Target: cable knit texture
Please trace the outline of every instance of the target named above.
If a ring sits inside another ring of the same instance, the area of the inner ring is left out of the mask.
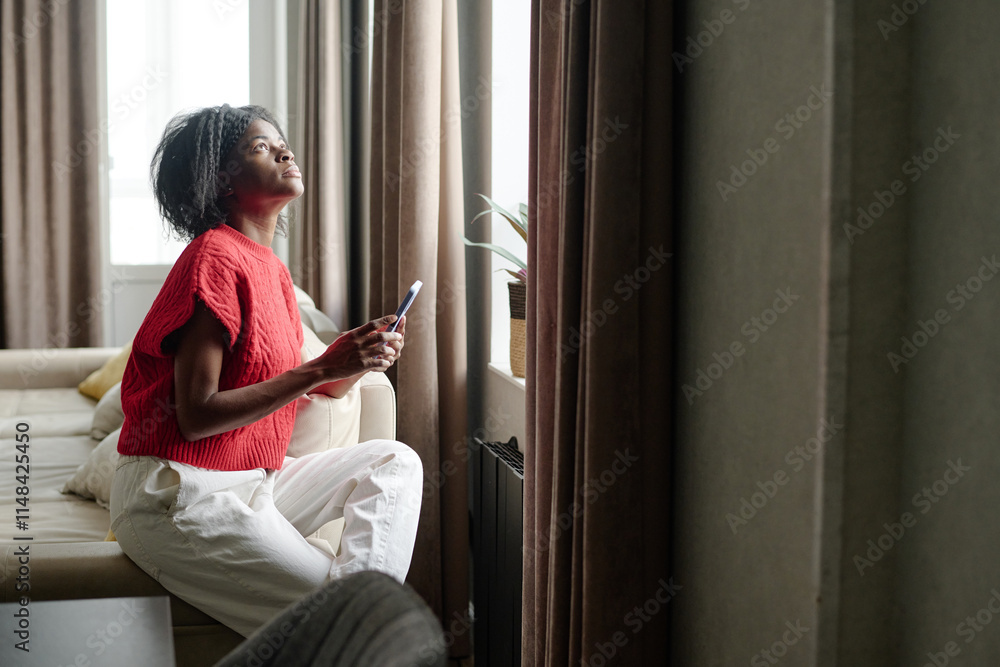
[[[122,405],[125,417],[117,450],[124,455],[150,455],[211,469],[240,470],[259,468],[280,469],[292,433],[296,406],[295,401],[250,425],[191,442],[185,440],[179,431],[174,400],[174,357],[176,341],[172,335],[191,318],[197,299],[203,302],[227,330],[230,344],[226,351],[219,381],[220,391],[258,383],[298,366],[303,339],[296,299],[289,272],[269,247],[257,243],[225,224],[199,235],[186,247],[169,274],[135,338],[122,383]]]

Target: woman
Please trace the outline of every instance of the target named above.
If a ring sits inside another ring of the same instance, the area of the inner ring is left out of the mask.
[[[166,128],[150,169],[161,214],[180,236],[190,241],[171,271],[136,336],[122,383],[123,424],[118,449],[121,455],[111,494],[112,529],[126,554],[167,589],[242,634],[250,634],[280,610],[326,582],[362,570],[378,570],[402,581],[410,564],[419,509],[423,470],[418,456],[403,443],[374,441],[293,459],[285,456],[295,417],[295,399],[314,390],[342,397],[366,372],[383,372],[399,359],[405,335],[405,316],[395,333],[383,330],[396,319],[390,314],[339,336],[318,359],[299,365],[302,331],[290,275],[269,247],[276,229],[285,227],[280,211],[303,192],[302,178],[276,120],[263,108],[222,106],[175,117]],[[346,520],[339,556],[310,544],[304,536],[342,515]]]

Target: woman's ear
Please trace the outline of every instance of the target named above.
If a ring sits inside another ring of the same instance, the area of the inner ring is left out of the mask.
[[[217,190],[220,197],[225,197],[233,194],[232,179],[242,171],[239,162],[234,159],[230,159],[226,164],[224,169],[217,172]]]
[[[233,194],[233,189],[230,180],[229,174],[225,172],[219,172],[217,176],[217,192],[219,197],[226,197]]]

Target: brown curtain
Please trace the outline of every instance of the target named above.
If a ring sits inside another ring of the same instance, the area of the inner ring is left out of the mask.
[[[304,0],[300,9],[299,48],[298,116],[292,146],[303,173],[305,192],[297,206],[294,223],[290,227],[290,268],[294,281],[312,296],[318,307],[344,331],[351,326],[348,315],[348,249],[347,208],[345,194],[345,167],[342,69],[341,4],[324,0]]]
[[[468,608],[468,520],[466,460],[466,322],[464,296],[463,206],[456,0],[376,0],[373,15],[371,197],[371,316],[392,313],[414,279],[423,281],[423,288],[408,314],[405,353],[393,373],[398,399],[398,437],[419,452],[425,465],[425,488],[418,536],[408,580],[438,614],[447,628],[454,626],[457,630],[448,634],[453,657],[468,654],[469,633],[460,629]]]
[[[529,176],[529,260],[523,638],[522,656],[524,665],[612,664],[633,665],[668,665],[668,597],[678,592],[670,578],[671,329],[672,233],[670,2],[666,0],[532,0],[531,162]]]
[[[107,302],[101,290],[99,163],[107,122],[98,116],[98,33],[96,1],[50,2],[39,0],[8,0],[0,4],[0,179],[0,270],[3,286],[0,304],[0,348],[91,346],[102,344],[101,313]]]

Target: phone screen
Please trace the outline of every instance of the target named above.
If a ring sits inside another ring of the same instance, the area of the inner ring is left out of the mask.
[[[402,316],[405,314],[422,286],[422,281],[418,280],[413,283],[413,284],[404,297],[395,314],[396,314],[397,318],[395,322],[389,326],[388,331],[395,332]]]

